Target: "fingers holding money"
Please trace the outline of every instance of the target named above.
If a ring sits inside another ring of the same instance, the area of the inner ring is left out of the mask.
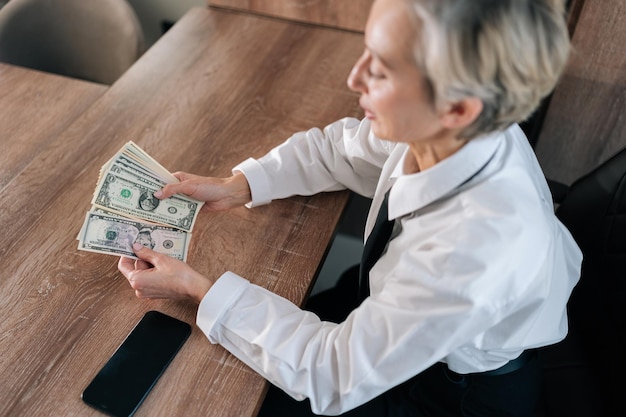
[[[172,174],[133,142],[128,142],[108,161],[102,166],[92,200],[92,206],[86,216],[78,236],[78,249],[110,255],[121,255],[136,258],[131,245],[137,242],[158,252],[185,261],[191,236],[191,230],[204,203],[183,195],[177,195],[161,200],[154,197],[154,193],[160,190],[168,183],[178,183],[183,176],[178,177]],[[141,267],[146,265],[138,263]]]
[[[167,184],[160,190],[154,193],[154,196],[159,199],[166,199],[172,197],[173,195],[180,194],[188,196],[200,201],[206,201],[205,198],[208,197],[202,190],[202,184],[204,180],[209,180],[209,178],[205,178],[200,176],[183,172],[177,172],[173,174],[181,182]]]
[[[251,201],[251,194],[250,187],[245,176],[239,172],[230,177],[225,178],[205,177],[200,176],[183,172],[177,172],[173,175],[180,180],[180,182],[167,184],[160,190],[154,193],[154,196],[159,199],[164,199],[169,198],[175,195],[184,195],[201,202],[205,203],[202,209],[213,211],[222,211],[241,206]]]
[[[154,299],[159,298],[178,300],[191,300],[200,302],[213,283],[184,263],[168,256],[156,252],[143,246],[135,244],[132,248],[139,260],[123,257],[118,261],[118,269],[127,278],[137,297]]]
[[[142,270],[151,268],[154,266],[149,263],[143,260],[139,259],[137,260],[135,260],[135,269]]]

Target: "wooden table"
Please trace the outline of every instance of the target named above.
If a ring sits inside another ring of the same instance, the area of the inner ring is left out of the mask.
[[[199,8],[189,12],[83,114],[11,175],[15,177],[4,186],[0,214],[0,397],[0,416],[96,416],[100,414],[82,403],[80,393],[146,311],[155,309],[194,324],[197,306],[181,302],[139,300],[116,268],[116,257],[79,251],[75,239],[88,209],[100,166],[128,140],[133,140],[172,171],[184,170],[204,175],[227,176],[234,165],[249,156],[261,156],[293,132],[315,126],[322,126],[343,116],[360,116],[356,95],[348,91],[344,81],[363,47],[362,35],[239,14]],[[347,199],[345,191],[309,197],[294,197],[251,210],[242,208],[222,213],[202,213],[195,225],[188,263],[205,275],[216,277],[226,270],[233,271],[294,301],[302,304],[317,273]],[[137,413],[141,416],[251,416],[256,414],[267,386],[265,381],[219,346],[211,345],[195,325],[191,336]]]
[[[348,1],[336,0],[207,0],[208,5],[248,11],[254,13],[310,23],[360,32],[364,31],[366,23],[373,0],[352,0]]]
[[[106,86],[37,71],[21,67],[0,63],[0,141],[1,145],[0,160],[0,191],[31,162],[34,157],[46,149],[62,131],[107,90]]]

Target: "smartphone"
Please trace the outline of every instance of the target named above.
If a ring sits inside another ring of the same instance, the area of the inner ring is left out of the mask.
[[[82,398],[85,403],[111,416],[120,417],[132,416],[170,363],[191,333],[191,325],[157,311],[148,311],[82,393]]]

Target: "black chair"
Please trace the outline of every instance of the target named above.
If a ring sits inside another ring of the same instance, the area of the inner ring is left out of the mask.
[[[0,61],[16,65],[110,85],[138,59],[145,49],[143,33],[134,11],[126,0],[12,0],[0,9]]]
[[[626,148],[593,171],[576,181],[567,190],[561,185],[553,183],[557,204],[557,215],[573,235],[584,255],[581,280],[572,293],[568,306],[570,332],[565,340],[558,344],[541,349],[541,356],[544,363],[543,397],[538,415],[556,417],[609,417],[626,416],[626,403],[623,399],[626,386],[626,327]]]

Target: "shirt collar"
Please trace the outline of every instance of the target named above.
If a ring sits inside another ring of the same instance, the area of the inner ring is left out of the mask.
[[[392,172],[390,178],[393,184],[389,197],[389,219],[393,219],[418,210],[437,200],[456,189],[475,175],[487,164],[496,151],[504,135],[500,131],[472,139],[460,149],[452,155],[424,171],[407,175],[403,174],[403,163],[408,147]]]

